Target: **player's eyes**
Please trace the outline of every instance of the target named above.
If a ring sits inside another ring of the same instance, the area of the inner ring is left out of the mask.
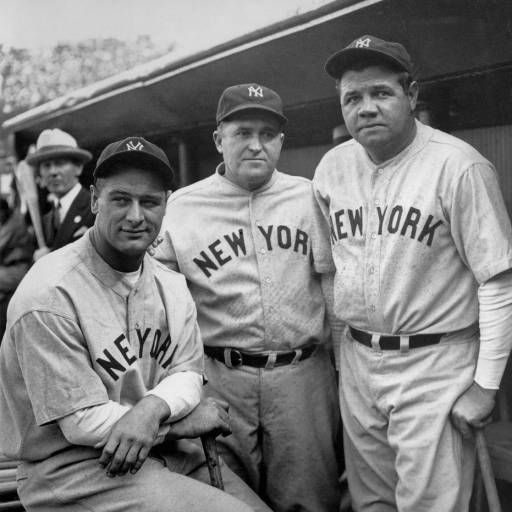
[[[355,104],[358,98],[357,96],[350,96],[345,98],[343,103],[344,105],[348,105]]]
[[[128,203],[129,201],[129,199],[125,197],[120,196],[118,197],[114,197],[112,198],[112,202],[119,205],[124,205]]]
[[[151,199],[149,200],[145,200],[141,201],[142,206],[147,208],[151,208],[156,207],[160,205],[160,201]]]

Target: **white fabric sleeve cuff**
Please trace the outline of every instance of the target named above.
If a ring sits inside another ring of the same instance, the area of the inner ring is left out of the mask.
[[[104,445],[112,427],[131,407],[120,404],[114,401],[109,401],[103,404],[78,410],[73,413],[58,420],[58,424],[64,436],[70,443],[78,445],[92,446],[98,448]]]
[[[507,271],[479,286],[478,292],[479,308],[480,348],[474,380],[482,387],[488,389],[498,389],[512,346],[512,271]]]
[[[202,397],[203,381],[203,376],[193,371],[183,371],[171,375],[165,378],[154,388],[146,393],[146,395],[153,395],[159,397],[167,403],[170,409],[170,415],[165,422],[174,422],[188,415],[199,403]]]

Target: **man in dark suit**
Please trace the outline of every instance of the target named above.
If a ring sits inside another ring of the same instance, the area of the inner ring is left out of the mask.
[[[82,172],[84,164],[92,158],[91,153],[78,147],[76,140],[69,134],[59,129],[47,129],[42,131],[37,140],[36,151],[26,158],[27,163],[36,167],[40,175],[42,185],[46,187],[53,205],[51,210],[43,216],[43,227],[47,247],[41,247],[34,252],[34,260],[79,238],[94,222],[94,216],[90,209],[90,193],[79,183],[79,178]]]

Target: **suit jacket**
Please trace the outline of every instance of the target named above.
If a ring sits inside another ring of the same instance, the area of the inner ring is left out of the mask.
[[[42,219],[44,234],[47,245],[53,250],[60,248],[76,240],[85,233],[86,230],[94,224],[94,216],[90,209],[90,193],[83,187],[72,203],[65,217],[60,224],[58,229],[55,233],[53,225],[53,212],[51,211],[45,214]]]

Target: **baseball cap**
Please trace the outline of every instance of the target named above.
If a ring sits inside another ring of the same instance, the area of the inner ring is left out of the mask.
[[[166,188],[171,188],[173,181],[173,172],[168,159],[164,151],[154,144],[141,137],[133,136],[111,143],[104,148],[99,157],[93,175],[95,179],[106,174],[108,170],[114,163],[123,162],[136,165],[137,163],[146,164],[152,170],[158,171],[163,178]]]
[[[336,79],[340,78],[344,72],[350,65],[367,56],[371,56],[379,58],[399,68],[412,74],[413,70],[413,66],[411,58],[404,46],[399,43],[386,41],[371,35],[363,35],[353,41],[345,48],[331,55],[327,60],[325,64],[325,71],[332,77]]]
[[[283,125],[287,123],[287,119],[283,113],[282,101],[279,95],[273,90],[262,85],[253,83],[235,85],[227,88],[223,92],[218,103],[216,118],[217,124],[229,117],[238,112],[254,110],[266,111],[275,115]]]

